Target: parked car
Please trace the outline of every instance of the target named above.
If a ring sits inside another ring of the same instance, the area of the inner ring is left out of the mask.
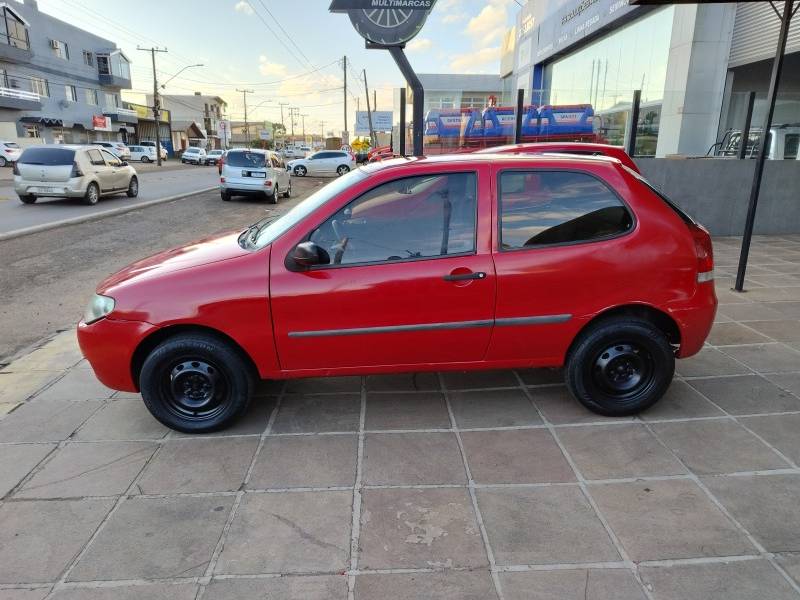
[[[14,165],[14,184],[16,192],[23,203],[31,204],[41,197],[71,197],[83,198],[85,204],[95,205],[101,196],[125,193],[130,197],[137,197],[139,189],[138,178],[135,169],[103,147],[93,146],[49,145],[27,147]]]
[[[204,162],[205,165],[216,165],[220,160],[225,150],[219,149],[212,149],[207,153],[206,158]]]
[[[277,204],[279,196],[290,197],[291,193],[291,178],[279,154],[273,151],[253,149],[232,149],[227,152],[221,169],[220,186],[221,199],[228,202],[234,195],[264,195],[270,203]]]
[[[181,163],[189,163],[197,165],[204,164],[206,153],[205,148],[193,147],[188,147],[183,152],[181,156]]]
[[[491,154],[498,153],[523,154],[571,154],[585,156],[607,156],[618,159],[624,165],[638,173],[640,172],[636,164],[622,146],[595,143],[573,142],[533,142],[507,145],[479,150],[475,153],[487,153]]]
[[[156,148],[152,146],[131,145],[133,146],[129,146],[130,154],[130,161],[139,161],[145,163],[147,163],[156,161]]]
[[[121,160],[126,161],[130,159],[130,150],[124,143],[120,142],[97,141],[91,143],[91,145],[100,146],[105,148],[110,151]]]
[[[355,161],[348,152],[342,151],[332,151],[324,150],[312,154],[306,158],[298,159],[293,160],[287,163],[287,167],[293,175],[299,176],[312,175],[343,175],[356,168]]]
[[[0,141],[0,168],[16,162],[19,158],[21,153],[21,149],[17,143],[9,141]]]
[[[138,261],[100,283],[77,330],[80,347],[100,381],[113,389],[139,393],[155,418],[176,431],[205,432],[226,427],[245,411],[256,380],[377,373],[565,366],[565,379],[572,394],[589,409],[608,416],[632,415],[650,407],[664,394],[673,376],[675,358],[691,357],[702,348],[716,313],[711,239],[707,231],[636,174],[609,158],[555,155],[465,154],[385,161],[360,168],[324,186],[282,216],[270,215],[246,229],[209,238]]]
[[[167,160],[168,156],[168,153],[164,145],[160,145],[161,161]],[[156,147],[156,141],[143,141],[138,145]]]

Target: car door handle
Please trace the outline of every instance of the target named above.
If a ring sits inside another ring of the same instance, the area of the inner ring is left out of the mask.
[[[462,273],[445,275],[443,278],[446,281],[462,281],[467,280],[486,279],[486,272],[470,272],[468,273]]]

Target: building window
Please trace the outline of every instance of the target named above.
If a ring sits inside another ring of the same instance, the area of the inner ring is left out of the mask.
[[[2,7],[2,30],[0,33],[0,41],[14,47],[26,50],[30,48],[27,28],[20,18],[11,10],[7,7]]]
[[[85,89],[85,93],[86,103],[90,105],[97,105],[98,103],[97,95],[97,91],[92,89]]]
[[[94,56],[92,52],[84,50],[83,53],[83,61],[85,65],[89,66],[93,66],[94,64]]]
[[[470,108],[481,109],[485,107],[487,103],[486,101],[486,97],[480,96],[463,96],[461,100],[461,108]]]
[[[77,102],[77,96],[76,87],[73,85],[65,85],[66,99],[71,102]]]
[[[49,97],[49,86],[47,80],[40,78],[32,77],[30,81],[31,81],[31,91],[35,92],[41,97]]]
[[[53,39],[51,42],[51,46],[56,57],[65,60],[69,60],[69,55],[68,46],[65,42],[58,40]]]
[[[104,106],[108,108],[116,108],[118,105],[118,100],[116,95],[112,93],[106,92],[104,95]]]
[[[97,55],[97,65],[99,74],[104,75],[109,75],[111,74],[110,70],[109,59],[108,55]]]
[[[29,138],[40,138],[40,133],[38,125],[32,124],[25,124],[24,127],[24,137]]]

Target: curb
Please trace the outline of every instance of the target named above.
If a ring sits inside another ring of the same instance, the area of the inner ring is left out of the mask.
[[[10,232],[0,234],[0,241],[8,240],[52,229],[66,225],[71,225],[98,220],[108,217],[114,216],[142,208],[179,199],[193,195],[207,192],[218,189],[218,184],[214,186],[203,188],[166,197],[150,200],[133,205],[120,207],[97,213],[93,213],[52,222],[28,227]]]

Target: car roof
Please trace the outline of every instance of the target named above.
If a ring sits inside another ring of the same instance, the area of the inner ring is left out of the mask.
[[[561,154],[553,152],[548,154],[476,153],[443,154],[419,157],[399,157],[371,163],[361,167],[368,172],[372,173],[386,169],[401,168],[416,164],[420,165],[429,164],[502,164],[506,166],[529,166],[533,163],[537,166],[557,166],[566,163],[577,166],[585,166],[603,164],[611,166],[622,164],[617,158],[604,155],[587,155]]]

